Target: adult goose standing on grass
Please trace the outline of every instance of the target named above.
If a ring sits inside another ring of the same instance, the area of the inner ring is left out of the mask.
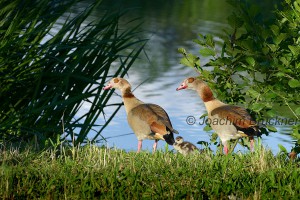
[[[164,109],[159,106],[155,104],[144,103],[135,97],[131,90],[131,86],[128,81],[122,78],[114,78],[110,80],[108,85],[103,88],[105,90],[112,89],[110,88],[118,89],[121,91],[124,104],[127,116],[128,123],[132,129],[136,136],[138,140],[138,153],[142,148],[142,141],[145,139],[155,140],[153,147],[153,152],[155,152],[157,147],[158,140],[165,140],[169,145],[173,145],[175,141],[174,138],[173,133],[178,133],[172,126],[171,122],[168,115]]]
[[[224,146],[224,151],[227,155],[229,151],[228,146],[228,141],[232,140],[236,140],[242,137],[249,137],[250,141],[250,148],[253,152],[254,139],[253,137],[258,135],[259,131],[258,127],[256,123],[245,109],[241,107],[233,105],[229,105],[222,102],[214,97],[212,92],[208,85],[203,81],[194,77],[186,78],[182,83],[176,90],[189,89],[196,90],[199,95],[203,101],[205,106],[208,113],[208,121],[213,130],[217,133]]]

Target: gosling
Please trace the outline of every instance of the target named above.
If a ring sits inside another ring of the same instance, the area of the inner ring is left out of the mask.
[[[189,142],[182,140],[184,139],[180,136],[177,136],[175,140],[175,143],[173,145],[174,149],[178,150],[177,151],[185,156],[191,153],[195,152],[199,152],[199,149],[193,144]]]

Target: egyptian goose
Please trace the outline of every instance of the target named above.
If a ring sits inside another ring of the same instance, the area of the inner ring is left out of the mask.
[[[193,77],[185,79],[182,83],[176,90],[189,89],[196,90],[199,95],[203,101],[205,106],[208,113],[208,122],[213,130],[217,133],[224,146],[224,151],[227,155],[229,151],[227,142],[231,140],[236,140],[242,137],[249,137],[250,141],[250,147],[252,151],[253,149],[254,141],[253,136],[258,135],[259,130],[257,125],[255,121],[251,117],[247,111],[243,108],[238,106],[230,105],[224,103],[215,98],[211,90],[207,84],[201,80]]]
[[[142,141],[145,139],[155,140],[153,147],[153,151],[154,153],[157,147],[158,140],[164,140],[170,145],[174,145],[174,138],[173,133],[178,133],[172,126],[171,122],[168,115],[164,109],[157,105],[145,103],[136,98],[133,94],[131,90],[131,86],[128,81],[122,78],[113,78],[108,85],[103,88],[105,90],[113,88],[118,89],[121,91],[124,104],[127,116],[127,119],[129,124],[136,136],[138,140],[138,153],[142,148]]]
[[[198,151],[200,150],[193,144],[189,142],[182,140],[184,139],[180,136],[177,136],[175,140],[175,143],[173,145],[174,149],[175,149],[180,153],[184,155],[187,155],[193,152]]]

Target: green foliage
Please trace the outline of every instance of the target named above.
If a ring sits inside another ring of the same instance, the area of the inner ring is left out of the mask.
[[[300,173],[299,162],[291,162],[282,155],[275,156],[269,151],[261,147],[251,154],[235,154],[227,156],[214,156],[210,151],[200,154],[195,154],[185,157],[180,154],[158,151],[154,154],[146,151],[139,153],[101,148],[94,146],[87,145],[83,147],[64,147],[56,151],[50,150],[39,152],[35,152],[30,149],[20,150],[3,146],[0,151],[0,179],[0,199],[7,199],[125,199],[227,199],[231,197],[238,199],[286,199],[296,199],[300,194],[300,186],[299,177]]]
[[[274,16],[267,20],[262,17],[260,8],[249,1],[245,0],[232,0],[228,1],[234,8],[234,12],[228,18],[229,29],[224,31],[225,35],[222,39],[221,45],[217,45],[213,36],[199,34],[199,38],[193,41],[200,47],[200,56],[188,53],[185,49],[181,48],[179,52],[183,55],[181,64],[195,68],[200,72],[200,77],[207,81],[219,98],[229,103],[240,104],[248,109],[253,117],[258,121],[267,123],[263,129],[263,133],[267,133],[267,131],[277,131],[273,123],[268,123],[268,119],[275,117],[281,114],[280,107],[285,107],[290,112],[294,119],[299,121],[300,88],[300,46],[300,11],[298,8],[300,4],[300,0],[287,1],[283,2],[281,6],[273,12]],[[300,134],[299,124],[295,124],[293,131],[296,135]],[[208,57],[207,62],[202,61],[204,57]],[[194,58],[198,58],[196,63]]]
[[[121,106],[117,105],[114,113],[105,121],[103,109],[114,91],[101,91],[108,76],[124,76],[143,48],[144,41],[136,38],[139,32],[139,26],[132,21],[130,28],[121,31],[119,27],[120,19],[125,13],[104,10],[96,20],[91,21],[90,16],[93,11],[101,5],[102,0],[95,0],[85,9],[77,14],[71,14],[71,8],[82,1],[69,0],[65,1],[40,0],[40,1],[7,0],[0,3],[0,103],[0,140],[18,141],[36,139],[42,145],[47,140],[56,141],[57,137],[63,134],[64,139],[71,138],[76,145],[85,141],[88,133],[94,130],[95,140]],[[88,106],[87,110],[82,108]]]

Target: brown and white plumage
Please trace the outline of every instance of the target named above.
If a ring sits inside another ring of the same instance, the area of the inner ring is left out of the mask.
[[[145,139],[155,140],[153,147],[153,151],[155,151],[157,147],[158,140],[165,140],[168,144],[172,145],[175,143],[173,133],[178,133],[172,126],[171,122],[168,115],[164,109],[157,105],[145,103],[136,98],[133,94],[131,90],[131,86],[128,81],[122,78],[113,78],[106,87],[102,88],[105,90],[112,88],[118,89],[121,91],[127,116],[128,123],[132,129],[136,136],[138,140],[138,152],[140,152],[142,145],[142,141]]]
[[[258,135],[259,130],[257,125],[255,121],[251,117],[247,111],[243,108],[238,106],[230,105],[224,103],[215,98],[211,90],[207,84],[201,80],[193,77],[191,77],[184,80],[181,85],[177,89],[177,91],[183,89],[189,89],[196,90],[199,95],[203,101],[205,105],[206,109],[208,113],[208,121],[213,130],[217,133],[221,140],[224,147],[225,154],[228,154],[228,146],[227,142],[232,139],[234,140],[238,139],[242,137],[249,137],[250,139],[251,150],[253,149],[253,145],[254,141],[253,136]]]
[[[175,149],[180,153],[184,155],[187,155],[196,151],[196,152],[200,150],[193,144],[189,142],[182,140],[184,139],[180,136],[177,136],[175,140],[175,143],[173,145],[174,149]]]

